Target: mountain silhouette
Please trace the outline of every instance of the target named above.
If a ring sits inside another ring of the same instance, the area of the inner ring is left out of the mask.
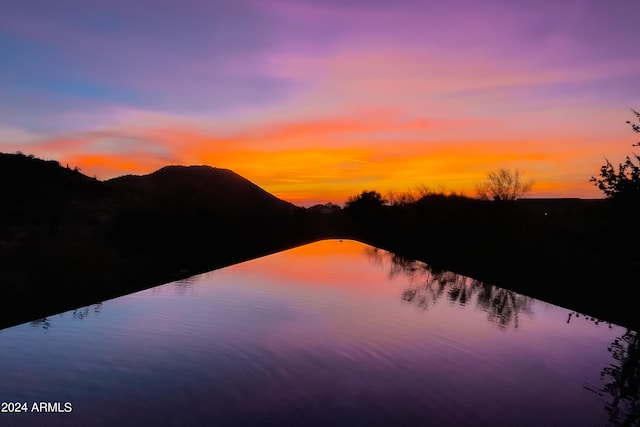
[[[255,184],[230,170],[206,166],[167,166],[153,173],[141,176],[133,175],[127,175],[109,180],[105,183],[122,197],[128,198],[129,201],[152,200],[165,201],[185,207],[205,207],[210,210],[219,213],[230,212],[240,210],[246,211],[260,209],[272,212],[284,213],[294,211],[297,207],[274,196]]]
[[[61,166],[57,160],[44,160],[29,155],[0,153],[0,189],[8,194],[17,195],[22,192],[26,192],[30,196],[50,198],[54,197],[75,196],[100,192],[102,185],[100,181],[82,174],[79,170]]]
[[[0,214],[0,328],[124,294],[316,240],[304,209],[278,198],[232,171],[208,166],[168,166],[145,176],[128,175],[104,181],[88,177],[76,169],[61,166],[57,161],[38,159],[32,156],[1,153],[0,158],[0,191],[3,208]]]
[[[77,170],[61,167],[57,161],[38,159],[32,156],[19,155],[0,153],[0,193],[2,197],[2,209],[0,209],[0,237],[0,241],[6,241],[8,232],[16,227],[26,226],[35,227],[54,223],[72,212],[94,204],[99,200],[107,197],[109,190],[104,183],[84,175]]]
[[[129,175],[103,181],[85,175],[54,160],[44,160],[23,154],[0,154],[0,328],[40,318],[282,250],[324,238],[349,238],[388,250],[409,259],[415,259],[510,290],[637,329],[638,321],[635,299],[626,297],[635,284],[640,270],[640,252],[632,245],[611,246],[612,235],[624,242],[634,242],[635,210],[604,200],[539,200],[503,202],[482,201],[461,197],[426,196],[412,203],[388,206],[375,204],[361,211],[329,205],[305,209],[278,198],[233,171],[207,166],[168,166],[147,175]]]

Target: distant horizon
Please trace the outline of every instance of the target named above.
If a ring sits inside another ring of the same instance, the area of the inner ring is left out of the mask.
[[[419,190],[421,188],[396,189],[392,189],[385,191],[369,187],[360,189],[348,195],[341,200],[328,200],[320,198],[316,199],[310,199],[299,201],[289,200],[269,191],[248,177],[238,173],[232,169],[223,167],[203,164],[168,164],[160,167],[148,173],[135,173],[119,175],[104,179],[96,176],[89,175],[82,169],[74,165],[64,164],[57,159],[51,158],[42,158],[30,153],[24,153],[19,151],[14,153],[6,153],[0,152],[0,154],[9,154],[22,155],[28,157],[33,157],[40,160],[57,162],[62,167],[76,170],[86,176],[104,182],[117,178],[125,176],[143,176],[151,174],[165,167],[209,167],[219,169],[229,170],[239,175],[257,185],[276,197],[300,207],[308,208],[318,205],[323,205],[332,204],[344,207],[349,197],[358,195],[363,191],[379,191],[386,198],[390,191],[395,192],[399,192]],[[599,197],[545,196],[536,195],[534,192],[529,192],[519,199],[569,199],[592,200],[599,200],[607,198],[602,193]],[[450,194],[453,192],[445,187],[439,188],[427,188],[435,193],[441,193]],[[466,197],[475,198],[476,194],[455,193]]]
[[[130,174],[148,174],[167,164],[204,164],[233,170],[276,196],[296,204],[340,201],[363,190],[408,190],[421,186],[473,194],[475,186],[493,169],[519,169],[535,182],[530,197],[603,197],[589,179],[598,174],[606,158],[616,165],[630,155],[637,140],[626,121],[635,119],[631,109],[640,109],[640,59],[637,55],[639,1],[621,0],[614,2],[525,0],[515,3],[502,0],[440,2],[364,0],[244,0],[126,1],[35,0],[5,4],[0,19],[0,48],[5,64],[0,75],[0,152],[27,152],[81,168],[85,174],[103,179]]]

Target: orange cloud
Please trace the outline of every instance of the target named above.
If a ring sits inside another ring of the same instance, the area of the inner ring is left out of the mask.
[[[103,179],[126,174],[146,174],[170,164],[204,164],[233,170],[277,196],[301,205],[323,202],[343,203],[348,197],[366,189],[375,189],[384,193],[390,190],[408,190],[424,185],[434,189],[444,188],[473,195],[475,186],[484,179],[489,171],[500,167],[519,168],[535,181],[533,195],[585,196],[598,197],[598,192],[589,181],[589,172],[597,173],[602,160],[600,156],[602,145],[576,137],[549,137],[539,140],[532,136],[527,139],[504,137],[496,141],[466,137],[451,138],[449,129],[459,126],[459,122],[404,117],[394,110],[363,110],[350,116],[312,120],[271,123],[258,127],[224,134],[204,130],[195,126],[175,125],[170,128],[146,128],[133,126],[106,131],[81,133],[34,144],[34,154],[58,159],[61,163],[80,167],[84,173]],[[469,126],[483,126],[493,122],[478,120]]]

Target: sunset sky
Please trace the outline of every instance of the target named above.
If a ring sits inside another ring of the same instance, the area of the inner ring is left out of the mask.
[[[640,0],[444,0],[0,0],[0,152],[20,151],[81,168],[83,173],[102,179],[128,174],[146,174],[170,164],[204,164],[233,170],[281,198],[306,207],[317,202],[341,202],[364,189],[405,190],[421,186],[461,191],[470,196],[489,171],[501,167],[518,168],[535,181],[531,197],[602,197],[590,180],[606,159],[620,163],[640,138],[625,121],[634,119],[631,109],[640,109]]]

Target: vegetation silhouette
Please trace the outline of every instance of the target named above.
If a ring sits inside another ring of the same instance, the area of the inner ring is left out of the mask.
[[[520,199],[530,191],[533,185],[533,181],[524,179],[522,173],[517,169],[512,171],[508,169],[502,168],[497,170],[489,172],[486,181],[478,185],[476,189],[477,197],[482,200],[494,200],[498,201],[515,200]]]
[[[585,388],[607,399],[604,410],[608,413],[610,426],[619,427],[634,427],[640,425],[640,337],[636,331],[627,329],[621,336],[615,339],[607,349],[612,356],[613,362],[603,368],[600,377],[603,384],[599,387],[595,386],[585,386]]]
[[[607,197],[617,200],[621,200],[628,203],[631,202],[637,205],[640,201],[640,155],[633,154],[634,160],[628,155],[625,160],[616,167],[607,159],[605,164],[601,167],[599,177],[591,177],[590,181],[594,183]],[[640,134],[640,125],[627,121],[626,123],[631,125],[633,131]],[[637,119],[640,121],[640,113],[632,109]],[[637,143],[632,146],[640,146],[640,143]]]
[[[487,320],[503,329],[508,327],[519,328],[521,314],[532,315],[533,299],[510,290],[501,288],[449,271],[438,270],[425,263],[409,259],[371,246],[367,251],[367,255],[378,265],[389,265],[389,276],[393,278],[401,274],[409,278],[412,286],[402,291],[402,300],[416,305],[425,311],[444,298],[450,303],[465,306],[475,302],[475,306],[487,314]]]
[[[620,207],[606,199],[523,199],[499,201],[481,200],[453,193],[418,190],[406,197],[396,193],[391,204],[375,207],[375,214],[349,217],[348,237],[408,258],[425,262],[442,270],[455,271],[465,276],[544,301],[589,314],[637,330],[640,326],[633,299],[624,297],[636,283],[640,267],[640,249],[631,245],[617,246],[611,236],[625,236],[635,227],[632,215],[621,212]]]
[[[602,170],[601,177],[591,179],[605,190],[606,199],[543,199],[521,198],[531,186],[531,182],[523,180],[519,171],[500,170],[490,173],[488,182],[479,186],[478,198],[470,198],[463,195],[427,192],[422,189],[405,193],[392,192],[387,204],[366,209],[364,203],[358,215],[351,216],[352,224],[348,227],[349,237],[410,259],[415,259],[526,295],[640,331],[640,319],[636,314],[636,300],[625,297],[637,286],[640,275],[640,247],[627,242],[635,242],[637,220],[636,213],[640,198],[640,167],[629,160],[615,171],[608,161]],[[632,131],[640,133],[640,125],[632,124]],[[635,116],[640,120],[640,113],[634,111]]]
[[[90,178],[76,170],[30,156],[0,153],[0,189],[5,197],[0,221],[0,269],[3,279],[0,303],[0,328],[43,317],[321,239],[341,238],[358,240],[406,258],[426,262],[442,271],[454,271],[477,280],[639,330],[640,324],[634,299],[626,297],[640,276],[640,247],[615,243],[611,236],[628,236],[636,227],[634,212],[608,199],[528,199],[489,201],[423,188],[408,192],[390,192],[386,198],[374,190],[367,190],[347,200],[344,210],[335,205],[321,205],[308,209],[280,200],[232,171],[206,166],[170,166],[145,176],[125,176],[106,181]]]
[[[348,198],[345,205],[345,211],[350,215],[359,219],[367,219],[371,218],[380,212],[383,207],[387,202],[379,192],[372,190],[364,190],[358,195]]]

